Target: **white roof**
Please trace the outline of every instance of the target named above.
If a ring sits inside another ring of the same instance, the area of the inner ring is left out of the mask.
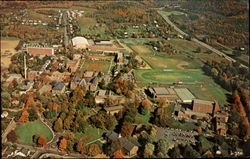
[[[86,38],[82,37],[74,37],[72,40],[72,42],[74,46],[77,45],[86,44],[84,45],[89,45],[89,44]]]

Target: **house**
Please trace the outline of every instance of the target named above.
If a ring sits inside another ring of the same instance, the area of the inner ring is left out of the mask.
[[[113,45],[112,41],[108,40],[96,40],[94,41],[95,45],[98,45],[109,46]]]
[[[6,84],[8,85],[14,81],[12,80],[16,80],[18,82],[16,83],[21,83],[24,79],[21,74],[9,74],[9,76],[6,80]]]
[[[54,55],[54,48],[46,48],[32,47],[28,47],[27,49],[27,53],[34,56],[46,56],[44,55],[50,56]]]
[[[92,91],[96,91],[98,84],[98,77],[95,77],[90,81],[89,86],[89,90]]]
[[[76,72],[77,69],[80,63],[80,60],[79,59],[77,60],[68,61],[66,65],[66,69],[68,69],[71,73]]]
[[[216,117],[215,120],[215,129],[217,134],[224,136],[226,135],[227,129],[226,123],[224,122],[222,118],[220,118]]]
[[[89,45],[88,40],[86,38],[82,37],[81,37],[77,36],[79,37],[74,37],[72,40],[72,44],[74,48],[79,49],[86,49]]]
[[[7,111],[3,111],[2,115],[1,113],[1,118],[6,118],[8,116],[8,112]]]
[[[38,90],[38,91],[40,95],[45,94],[51,91],[52,90],[52,86],[48,84],[43,86]]]
[[[34,81],[33,80],[38,76],[38,71],[29,71],[27,75],[27,79],[30,80]]]
[[[125,106],[113,106],[111,107],[106,107],[104,108],[107,113],[113,115],[116,113],[120,112],[124,107]]]
[[[52,93],[55,94],[60,94],[64,93],[64,92],[66,88],[64,84],[65,83],[60,82],[56,82],[54,85],[54,87],[52,89]]]
[[[207,101],[198,99],[193,99],[192,104],[192,111],[202,113],[212,114],[216,111],[217,111],[219,110],[215,110],[216,103],[211,101]]]
[[[119,135],[113,131],[109,131],[111,132],[107,132],[106,135],[106,139],[109,143],[110,142],[120,141],[122,148],[122,150],[125,155],[132,156],[136,155],[139,148],[139,147],[134,144],[131,142],[126,138],[124,138]]]

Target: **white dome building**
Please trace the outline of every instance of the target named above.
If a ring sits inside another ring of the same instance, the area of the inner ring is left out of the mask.
[[[74,37],[72,40],[73,47],[78,48],[86,49],[89,45],[88,40],[86,38],[82,37]]]

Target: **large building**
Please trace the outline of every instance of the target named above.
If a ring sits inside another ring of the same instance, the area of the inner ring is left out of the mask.
[[[195,99],[194,95],[186,88],[174,88],[174,90],[180,99],[180,101],[178,102],[183,103],[191,103],[193,99]]]
[[[27,49],[27,53],[34,56],[46,56],[44,55],[50,56],[54,55],[54,48],[44,48],[32,47],[28,47]]]
[[[74,37],[72,40],[72,44],[74,48],[81,49],[86,49],[89,45],[89,43],[87,39],[83,37]]]

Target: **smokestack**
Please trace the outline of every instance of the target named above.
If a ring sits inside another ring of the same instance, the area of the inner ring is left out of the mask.
[[[27,79],[27,73],[26,60],[26,55],[24,55],[24,78]]]

